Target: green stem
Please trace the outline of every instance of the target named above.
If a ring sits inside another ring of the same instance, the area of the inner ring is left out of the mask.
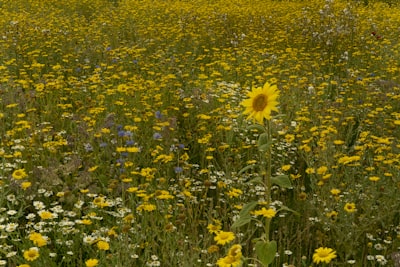
[[[270,145],[265,153],[266,161],[266,166],[265,170],[264,179],[266,198],[267,206],[269,206],[271,202],[271,167],[272,163],[271,154],[271,147]],[[271,220],[267,218],[266,217],[265,226],[265,235],[266,241],[269,241],[270,224]],[[268,142],[270,142],[272,137],[272,133],[271,128],[270,121],[267,121],[266,129]]]

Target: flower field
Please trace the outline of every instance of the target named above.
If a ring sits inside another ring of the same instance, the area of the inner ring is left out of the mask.
[[[237,267],[242,266],[362,266],[400,266],[400,8],[395,1],[295,0],[214,0],[15,0],[0,2],[0,240],[0,266],[20,267],[95,266]]]

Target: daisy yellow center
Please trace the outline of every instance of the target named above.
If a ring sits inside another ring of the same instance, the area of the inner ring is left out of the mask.
[[[37,256],[37,252],[35,251],[29,251],[28,253],[28,257],[31,258],[33,258]]]
[[[258,112],[259,111],[263,111],[266,106],[267,106],[268,102],[268,97],[264,94],[260,94],[256,96],[253,101],[252,104],[253,109]]]
[[[326,250],[322,251],[321,251],[318,256],[321,258],[325,258],[329,256],[330,256],[330,255],[329,251],[324,251]]]

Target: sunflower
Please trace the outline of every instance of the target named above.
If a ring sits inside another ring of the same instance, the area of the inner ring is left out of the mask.
[[[258,123],[263,124],[263,119],[271,120],[271,111],[278,111],[277,105],[278,105],[277,99],[279,95],[279,92],[276,85],[270,85],[268,82],[262,87],[253,88],[252,91],[247,94],[249,98],[242,101],[241,105],[245,107],[245,110],[243,114],[248,115],[248,119],[254,118]]]
[[[314,254],[313,255],[313,262],[318,264],[319,263],[330,263],[331,260],[337,257],[336,253],[333,249],[325,247],[321,247],[317,249],[316,249]]]

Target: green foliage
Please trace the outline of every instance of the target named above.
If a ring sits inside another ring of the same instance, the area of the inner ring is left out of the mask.
[[[261,263],[265,266],[267,266],[272,263],[275,257],[277,250],[277,245],[276,241],[258,241],[255,246],[256,253]]]
[[[239,218],[233,223],[231,227],[233,228],[237,228],[247,224],[252,220],[252,216],[251,216],[250,212],[254,210],[258,203],[257,201],[253,201],[244,205],[239,214]]]

